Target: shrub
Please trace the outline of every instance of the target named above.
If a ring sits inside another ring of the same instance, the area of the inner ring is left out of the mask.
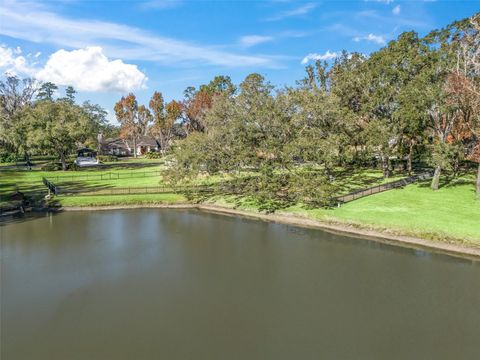
[[[57,157],[53,155],[33,155],[29,158],[33,161],[54,161]]]
[[[17,155],[13,153],[7,152],[0,152],[0,163],[9,163],[16,162],[17,160]]]
[[[104,163],[105,162],[114,162],[118,161],[118,157],[113,155],[98,155],[97,158],[100,162]]]
[[[161,153],[157,152],[154,152],[150,151],[152,152],[148,152],[145,154],[145,158],[150,159],[158,159],[162,157]]]
[[[67,164],[67,170],[76,171],[80,169],[78,165],[76,163],[72,162],[72,163]]]
[[[51,162],[47,163],[41,167],[41,170],[48,171],[57,171],[62,169],[62,167],[61,163],[57,162]]]

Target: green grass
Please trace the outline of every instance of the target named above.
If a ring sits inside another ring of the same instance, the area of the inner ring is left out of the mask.
[[[67,207],[103,206],[126,205],[167,204],[175,204],[188,202],[184,196],[177,194],[139,194],[137,195],[110,195],[88,196],[63,196],[55,197],[55,202],[59,205]]]
[[[432,239],[463,241],[480,245],[480,200],[475,200],[474,180],[473,176],[466,176],[441,188],[437,191],[432,191],[429,187],[429,182],[410,185],[402,189],[396,189],[356,200],[334,209],[307,209],[297,206],[284,210],[288,212],[300,214],[320,220],[365,226],[377,229],[388,229],[395,232]]]
[[[163,161],[156,159],[128,159],[121,162],[109,163],[106,168],[91,167],[82,169],[78,171],[43,171],[37,168],[32,170],[2,169],[0,172],[0,200],[17,189],[20,191],[32,196],[43,195],[46,193],[46,189],[42,182],[42,176],[51,180],[57,185],[61,187],[66,186],[79,189],[83,187],[87,188],[102,187],[124,187],[147,186],[156,186],[160,184],[161,178],[157,175],[145,177],[141,175],[163,170]],[[103,174],[104,180],[99,179]],[[116,179],[118,175],[121,179]]]

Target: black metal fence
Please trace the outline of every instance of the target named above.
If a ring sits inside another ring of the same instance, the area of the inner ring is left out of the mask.
[[[190,192],[201,193],[209,193],[213,192],[213,187],[206,185],[184,186],[168,186],[166,185],[150,186],[122,187],[105,187],[107,188],[96,187],[80,189],[73,189],[68,187],[56,186],[49,182],[50,186],[54,188],[49,188],[55,195],[76,196],[85,196],[108,195],[124,195],[135,194],[139,195],[144,194],[155,194],[178,193],[186,193]],[[47,187],[49,186],[44,182]],[[55,189],[55,192],[52,190]]]
[[[348,202],[367,196],[375,194],[397,188],[400,188],[413,183],[417,181],[427,179],[433,175],[429,172],[416,175],[395,181],[371,187],[364,189],[357,190],[348,194],[337,197],[336,199],[339,204]]]
[[[114,180],[135,178],[139,178],[159,176],[162,174],[161,170],[155,170],[153,171],[145,171],[141,172],[137,171],[125,172],[110,172],[98,174],[90,174],[86,171],[85,174],[77,175],[65,175],[51,176],[48,178],[52,181],[60,182],[75,181],[91,181],[95,180],[99,181],[106,180]]]
[[[172,186],[163,185],[153,186],[121,187],[104,187],[96,186],[78,189],[67,186],[60,186],[56,185],[49,179],[43,178],[44,185],[55,195],[72,195],[81,196],[104,195],[152,194],[179,193],[189,193],[206,194],[214,192],[216,188],[219,193],[230,194],[239,194],[238,189],[233,186],[219,185],[204,185]],[[433,175],[429,172],[420,174],[395,181],[363,189],[357,190],[345,195],[339,196],[334,198],[334,202],[338,204],[346,203],[363,197],[375,194],[397,188],[400,188],[418,181],[428,179]],[[131,174],[144,174],[136,172]],[[110,175],[116,173],[106,173]],[[62,177],[56,177],[58,180]],[[90,177],[89,180],[94,180]],[[107,174],[100,174],[104,176]]]
[[[44,177],[42,177],[42,181],[45,186],[46,186],[49,191],[50,192],[54,194],[54,195],[58,195],[59,191],[57,187],[55,184]]]

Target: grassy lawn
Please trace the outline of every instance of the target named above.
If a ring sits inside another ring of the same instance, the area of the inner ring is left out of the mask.
[[[175,204],[187,202],[187,199],[183,196],[179,194],[140,194],[136,195],[110,195],[88,196],[63,196],[55,197],[55,201],[58,201],[59,204],[63,206],[74,207],[91,206],[124,205],[160,204]]]
[[[356,200],[334,209],[305,209],[299,206],[292,207],[286,211],[304,215],[321,220],[363,225],[381,229],[388,229],[402,233],[434,239],[454,239],[474,243],[480,245],[480,201],[475,199],[474,176],[466,176],[442,187],[437,191],[432,191],[429,187],[429,181],[410,185],[402,189],[396,189]]]
[[[435,240],[461,242],[473,244],[480,246],[480,200],[475,200],[474,176],[467,176],[442,187],[436,192],[431,190],[428,181],[381,193],[359,199],[345,204],[339,208],[325,209],[309,209],[301,205],[297,205],[278,211],[278,213],[295,214],[326,222],[352,225]],[[254,201],[240,200],[230,197],[217,197],[209,202],[222,206],[235,207],[250,211],[256,211],[257,207]]]
[[[80,190],[134,187],[157,186],[161,184],[160,171],[164,169],[163,161],[156,159],[126,159],[122,161],[106,164],[101,167],[84,168],[78,171],[43,171],[37,168],[30,170],[0,169],[0,203],[7,204],[6,200],[11,193],[18,190],[39,201],[48,193],[42,182],[42,177],[52,180],[60,189],[65,188]],[[180,203],[187,201],[184,196],[177,194],[125,194],[127,195],[58,196],[52,201],[52,205],[59,206],[87,206],[145,204],[157,204]]]
[[[160,176],[156,174],[163,169],[163,161],[155,159],[150,160],[146,159],[127,159],[120,162],[108,163],[101,167],[97,167],[85,168],[78,171],[45,171],[35,168],[30,171],[26,170],[8,169],[0,169],[0,200],[17,189],[29,195],[46,194],[46,189],[42,182],[42,177],[45,177],[61,187],[68,186],[73,188],[116,187],[155,186],[160,184]],[[144,177],[145,174],[149,176]]]

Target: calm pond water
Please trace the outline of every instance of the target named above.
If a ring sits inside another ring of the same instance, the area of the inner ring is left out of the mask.
[[[480,359],[480,263],[331,234],[322,231],[187,210],[144,210],[71,212],[14,222],[1,226],[1,359],[370,359]]]

